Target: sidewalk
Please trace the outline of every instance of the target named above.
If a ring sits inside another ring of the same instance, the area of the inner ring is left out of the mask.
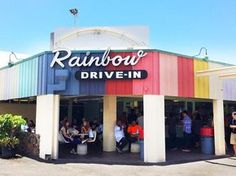
[[[235,175],[236,171],[236,158],[234,157],[222,159],[213,160],[209,160],[184,164],[171,165],[167,166],[132,166],[110,165],[88,164],[75,164],[71,163],[65,164],[53,164],[36,161],[25,157],[20,159],[6,160],[0,159],[0,175],[3,176],[66,176],[76,176],[80,175],[93,176],[109,176],[113,175],[118,176],[134,176],[132,175],[141,176],[164,176],[168,175],[183,176],[223,176],[230,176]]]

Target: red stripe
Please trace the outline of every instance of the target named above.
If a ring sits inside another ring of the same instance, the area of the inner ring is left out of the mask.
[[[160,92],[160,74],[159,70],[160,66],[159,59],[159,53],[157,52],[148,52],[146,56],[140,60],[138,64],[133,67],[133,69],[142,69],[147,71],[148,73],[148,77],[144,80],[133,80],[133,94],[135,95],[154,94],[159,94]]]
[[[188,59],[183,57],[178,57],[178,93],[179,97],[194,97],[194,68],[193,61],[192,59]]]
[[[132,95],[132,89],[133,85],[132,80],[106,80],[105,83],[105,90],[106,94],[111,95]],[[123,64],[117,67],[116,67],[111,64],[109,64],[106,68],[106,70],[132,70],[132,66],[127,66],[123,65]],[[118,54],[122,56],[123,57],[130,55],[133,53],[129,52],[116,53],[113,52],[108,55],[112,57]]]

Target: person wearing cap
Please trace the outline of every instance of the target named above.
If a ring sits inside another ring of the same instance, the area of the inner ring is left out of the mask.
[[[232,113],[232,120],[230,124],[230,128],[232,129],[231,133],[230,144],[233,145],[234,155],[235,157],[236,155],[236,111]]]

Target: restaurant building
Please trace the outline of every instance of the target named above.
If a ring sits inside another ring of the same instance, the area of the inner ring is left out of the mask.
[[[44,159],[49,155],[53,159],[58,159],[58,139],[59,121],[63,113],[71,119],[77,106],[72,106],[79,101],[86,102],[83,111],[85,116],[97,117],[101,116],[103,123],[103,151],[110,152],[115,151],[114,125],[117,118],[117,114],[124,111],[128,104],[133,107],[138,106],[144,112],[144,162],[154,163],[166,161],[166,134],[165,119],[168,108],[167,103],[183,102],[182,110],[187,109],[195,110],[198,102],[208,103],[212,106],[214,127],[215,147],[215,155],[225,155],[224,109],[236,101],[236,84],[234,79],[220,79],[217,75],[213,74],[205,75],[201,76],[199,71],[212,69],[225,68],[231,65],[170,52],[163,51],[155,49],[140,48],[118,49],[86,49],[82,50],[58,49],[43,52],[4,68],[0,69],[0,113],[4,113],[8,112],[20,114],[36,121],[36,133],[40,135],[40,157]],[[63,108],[64,101],[68,102],[67,108]],[[86,34],[94,32],[90,29]]]

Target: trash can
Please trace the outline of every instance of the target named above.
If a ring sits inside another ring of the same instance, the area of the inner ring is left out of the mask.
[[[201,152],[204,154],[206,154],[210,155],[214,154],[214,129],[209,127],[204,127],[200,129],[201,143]]]
[[[144,140],[140,140],[139,142],[140,146],[140,158],[143,159],[144,159]]]

